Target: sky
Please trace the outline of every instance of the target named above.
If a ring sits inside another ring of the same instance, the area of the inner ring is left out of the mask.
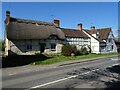
[[[118,3],[116,2],[2,2],[2,36],[0,36],[3,40],[4,36],[4,22],[6,15],[6,10],[9,10],[11,14],[10,13],[11,17],[13,17],[26,19],[44,21],[48,22],[52,22],[53,19],[57,19],[60,20],[60,27],[65,28],[70,28],[77,29],[77,24],[82,23],[83,27],[83,29],[90,29],[91,26],[95,26],[95,28],[104,28],[111,27],[113,31],[115,37],[116,35],[117,37],[118,23]]]

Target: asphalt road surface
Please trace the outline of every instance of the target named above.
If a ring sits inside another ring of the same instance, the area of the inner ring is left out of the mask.
[[[95,88],[99,87],[104,88],[105,86],[99,81],[109,80],[107,79],[111,77],[115,80],[117,80],[119,79],[118,74],[111,74],[107,68],[114,66],[119,64],[118,59],[118,57],[115,57],[111,58],[106,58],[99,60],[92,61],[79,63],[75,64],[67,65],[60,66],[51,68],[52,69],[43,70],[39,70],[28,72],[21,73],[19,74],[11,75],[7,75],[2,77],[2,87],[5,88],[23,88],[29,90],[39,88],[63,88],[67,89],[77,88],[90,88],[94,87]]]

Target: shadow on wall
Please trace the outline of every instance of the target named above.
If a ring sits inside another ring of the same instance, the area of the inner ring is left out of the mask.
[[[120,65],[117,65],[110,68],[107,68],[110,72],[115,73],[119,75],[117,79],[119,80],[117,81],[113,80],[108,82],[105,82],[105,84],[107,87],[106,86],[105,90],[109,90],[109,89],[113,90],[117,89],[115,90],[119,90],[120,86]]]
[[[2,57],[2,68],[13,67],[26,65],[30,64],[36,61],[43,61],[47,59],[51,58],[53,57],[48,57],[42,54],[38,54],[40,55],[14,55],[6,57]]]
[[[19,41],[14,40],[10,41],[14,44],[13,46],[18,48],[21,52],[25,53],[26,51],[26,46],[27,45],[23,44],[23,47],[20,46],[20,42],[21,41],[21,43],[23,43],[25,42],[20,40],[19,40]],[[12,46],[11,47],[12,49]]]

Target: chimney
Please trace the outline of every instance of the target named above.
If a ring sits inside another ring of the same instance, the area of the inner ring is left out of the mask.
[[[91,26],[91,30],[95,30],[95,26]]]
[[[78,24],[78,30],[80,30],[81,32],[82,28],[82,24]]]
[[[6,20],[5,21],[6,25],[8,25],[10,21],[10,11],[6,11]]]
[[[53,23],[59,27],[60,27],[60,21],[58,20],[53,20]]]

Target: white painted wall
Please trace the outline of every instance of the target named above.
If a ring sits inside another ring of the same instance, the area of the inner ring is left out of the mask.
[[[115,43],[114,38],[112,31],[111,31],[108,36],[106,40],[105,39],[106,43],[106,47],[100,51],[102,51],[102,53],[117,52],[117,47]],[[109,39],[111,39],[111,42],[109,42]],[[113,45],[113,50],[112,48]]]
[[[86,32],[84,30],[82,31],[90,37],[90,43],[91,49],[91,53],[100,53],[100,50],[99,41],[94,38]]]
[[[81,47],[86,45],[90,45],[90,39],[88,38],[82,38],[76,37],[78,38],[71,37],[73,38],[69,37],[66,37],[67,43],[71,45],[74,45],[78,48],[76,49],[81,49]]]
[[[92,34],[92,36],[96,38],[98,36],[96,34]]]
[[[99,48],[99,40],[98,42],[95,38],[91,37],[91,47],[92,53],[100,53]]]
[[[40,53],[40,48],[39,43],[45,43],[46,44],[45,49],[45,51],[43,52],[48,53],[60,53],[61,51],[62,45],[62,41],[60,40],[56,40],[56,42],[53,42],[56,44],[56,48],[53,52],[51,49],[51,43],[54,43],[50,41],[52,40],[30,40],[32,41],[28,40],[14,40],[10,41],[9,39],[8,44],[8,50],[11,51],[10,54],[14,54],[15,53],[19,55],[31,55],[36,53]],[[27,50],[27,45],[32,45],[32,50]]]

